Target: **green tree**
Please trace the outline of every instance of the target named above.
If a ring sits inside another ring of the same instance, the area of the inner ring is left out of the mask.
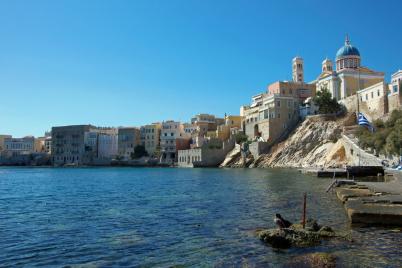
[[[332,97],[331,93],[329,92],[327,88],[323,88],[315,94],[317,95],[313,97],[313,101],[319,108],[319,113],[321,114],[325,114],[336,113],[340,111],[341,111],[341,107],[337,100],[333,98]]]
[[[239,144],[240,144],[247,141],[248,140],[248,136],[245,134],[241,132],[239,132],[234,135],[236,143]]]
[[[131,157],[132,159],[136,159],[140,158],[144,156],[148,156],[148,154],[145,149],[145,146],[143,145],[137,145],[136,147],[135,145],[134,151],[135,152],[131,153]]]

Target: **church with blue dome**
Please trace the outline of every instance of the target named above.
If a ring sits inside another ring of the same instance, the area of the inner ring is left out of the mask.
[[[348,36],[346,36],[344,45],[340,48],[338,50],[335,57],[335,71],[333,68],[333,62],[327,58],[322,62],[322,68],[321,73],[318,78],[314,81],[316,85],[316,90],[319,91],[325,88],[325,89],[329,90],[333,97],[339,100],[341,100],[356,94],[359,90],[384,81],[384,73],[375,71],[361,65],[361,56],[360,52],[356,46],[353,46]]]

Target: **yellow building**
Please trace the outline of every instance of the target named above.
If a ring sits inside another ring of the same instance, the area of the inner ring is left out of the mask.
[[[141,138],[141,142],[150,157],[151,156],[158,155],[158,151],[160,151],[160,141],[161,127],[161,123],[151,123],[153,124],[143,126],[140,128]]]
[[[232,133],[232,131],[237,131],[241,128],[242,124],[243,116],[225,115],[224,122],[225,123],[216,127],[218,128],[214,131],[208,131],[207,133],[207,137],[211,139],[214,138],[218,139],[222,141],[225,141],[229,139]]]
[[[12,138],[12,136],[10,135],[0,135],[0,152],[4,150],[5,149],[4,142],[6,138]]]
[[[35,138],[34,145],[34,152],[39,152],[37,153],[44,152],[45,152],[45,141],[46,137],[37,137],[39,138]]]
[[[339,49],[336,55],[336,70],[333,70],[333,64],[331,60],[327,58],[322,63],[322,72],[316,80],[316,90],[319,91],[325,89],[329,90],[333,97],[338,100],[342,100],[348,97],[356,94],[358,90],[369,87],[378,83],[384,81],[384,73],[375,71],[361,65],[361,58],[359,50],[356,47],[352,46],[348,36],[346,38],[344,46]]]

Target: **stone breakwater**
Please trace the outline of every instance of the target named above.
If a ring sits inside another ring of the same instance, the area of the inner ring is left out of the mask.
[[[343,202],[349,218],[352,224],[382,225],[397,226],[402,226],[402,173],[397,171],[388,171],[388,175],[392,180],[388,182],[357,182],[351,185],[344,185],[339,187],[335,190],[338,198]]]

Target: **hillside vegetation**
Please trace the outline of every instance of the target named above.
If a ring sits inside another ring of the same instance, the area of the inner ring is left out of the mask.
[[[389,117],[387,121],[377,120],[373,121],[374,129],[374,133],[365,127],[360,126],[356,134],[359,140],[359,146],[365,149],[369,149],[374,150],[376,154],[393,155],[400,155],[402,146],[402,110],[394,110]]]

